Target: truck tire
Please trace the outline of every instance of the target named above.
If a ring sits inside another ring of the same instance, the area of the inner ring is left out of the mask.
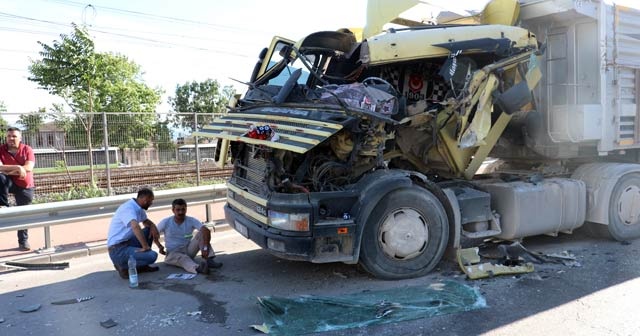
[[[423,276],[433,269],[442,257],[448,241],[449,227],[445,209],[436,196],[427,190],[419,187],[413,187],[394,190],[381,199],[369,216],[365,225],[361,246],[360,262],[364,269],[376,277],[383,279],[402,279]]]
[[[625,241],[634,239],[640,237],[640,174],[636,173],[632,173],[624,176],[617,182],[612,192],[609,209],[609,221],[608,230],[611,237],[616,240],[621,241]]]

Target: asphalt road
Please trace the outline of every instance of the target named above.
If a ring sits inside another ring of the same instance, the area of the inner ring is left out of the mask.
[[[70,260],[70,268],[62,271],[25,271],[0,273],[0,335],[260,335],[249,326],[263,322],[255,297],[265,295],[290,297],[305,294],[339,297],[344,294],[435,283],[448,279],[479,288],[489,306],[478,310],[389,324],[324,333],[320,335],[622,335],[640,335],[640,279],[639,240],[629,244],[593,239],[579,234],[527,239],[523,244],[531,250],[547,253],[569,252],[575,256],[580,266],[553,264],[536,265],[536,272],[515,276],[503,276],[479,280],[467,280],[453,262],[443,261],[436,271],[422,278],[398,281],[383,281],[372,278],[355,266],[340,264],[315,264],[277,259],[233,231],[215,232],[213,244],[224,267],[208,276],[199,275],[193,280],[166,280],[167,276],[180,270],[160,262],[160,272],[140,274],[140,289],[129,289],[126,282],[116,275],[106,253]],[[51,305],[53,301],[95,295],[93,300],[69,305]],[[36,312],[24,313],[18,310],[34,304],[42,304]],[[118,325],[109,329],[103,328],[98,322],[113,319]]]

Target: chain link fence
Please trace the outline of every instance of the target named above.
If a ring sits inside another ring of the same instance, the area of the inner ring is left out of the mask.
[[[53,114],[41,113],[19,114],[4,113],[0,115],[11,126],[16,126],[22,130],[22,141],[33,148],[36,159],[34,174],[36,185],[36,202],[51,201],[111,195],[134,192],[143,186],[164,189],[218,183],[230,175],[230,169],[216,160],[216,139],[197,138],[190,136],[194,128],[204,126],[213,119],[212,114],[182,113],[134,113],[110,112],[106,113],[93,113]],[[6,139],[3,132],[0,142],[4,143]]]

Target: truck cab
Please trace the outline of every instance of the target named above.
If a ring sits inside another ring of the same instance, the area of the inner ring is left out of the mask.
[[[570,232],[588,222],[595,224],[594,231],[623,240],[640,236],[640,181],[635,142],[603,143],[604,129],[598,142],[592,124],[611,107],[603,105],[607,72],[596,75],[600,43],[591,33],[611,23],[608,5],[600,4],[590,12],[596,19],[581,18],[575,7],[559,8],[548,1],[523,2],[495,0],[483,12],[485,22],[410,26],[380,31],[374,23],[362,39],[349,29],[315,32],[296,42],[277,36],[263,52],[253,71],[247,92],[229,112],[220,116],[195,135],[221,139],[219,147],[228,145],[234,172],[228,183],[226,219],[238,232],[278,257],[319,263],[332,262],[360,263],[373,275],[387,280],[425,275],[440,261],[447,247],[459,248],[464,237],[519,240],[532,235]],[[487,157],[500,158],[506,169],[503,173],[477,174]],[[564,39],[592,39],[574,44],[581,54],[562,49]],[[583,72],[584,89],[564,85]],[[635,161],[614,150],[633,149]],[[618,208],[613,210],[593,203],[594,199]],[[583,64],[575,67],[568,57],[577,56]],[[571,26],[559,28],[547,22],[564,22]],[[550,209],[547,214],[535,214],[542,207]],[[575,133],[576,117],[583,128]],[[621,165],[621,158],[635,162]]]

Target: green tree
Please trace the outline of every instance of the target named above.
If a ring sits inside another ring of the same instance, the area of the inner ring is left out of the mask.
[[[60,34],[60,41],[55,41],[50,45],[38,41],[43,49],[40,53],[41,59],[32,62],[29,69],[31,73],[29,80],[36,82],[50,93],[62,97],[70,108],[74,115],[69,124],[69,132],[84,130],[86,137],[76,144],[86,146],[91,154],[93,146],[103,144],[103,118],[106,114],[108,124],[112,112],[146,112],[148,115],[128,115],[131,120],[119,123],[126,128],[109,128],[110,133],[126,134],[134,131],[136,135],[122,141],[134,142],[137,137],[149,136],[155,121],[154,109],[160,102],[161,90],[151,88],[142,82],[142,75],[140,67],[123,56],[109,53],[96,53],[93,42],[86,29],[73,25],[73,31],[70,35]],[[90,173],[93,177],[93,155],[89,155]],[[114,137],[115,145],[119,145],[119,137]]]
[[[39,140],[38,134],[41,127],[44,123],[44,120],[46,116],[46,108],[41,108],[37,111],[19,115],[17,123],[23,127],[23,140],[30,144],[32,146],[38,146],[42,143]]]
[[[66,172],[70,183],[72,182],[72,178],[68,167],[68,163],[66,155],[67,142],[69,141],[69,135],[72,128],[73,123],[73,119],[68,115],[64,111],[64,107],[60,104],[53,104],[53,105],[48,114],[48,117],[52,119],[56,127],[64,132],[64,138],[59,148],[57,148],[60,152],[63,166]]]
[[[21,114],[18,119],[17,123],[25,128],[23,132],[36,133],[41,129],[39,128],[43,125],[46,115],[46,109],[41,107],[38,111],[32,112],[25,114]]]
[[[154,133],[155,135],[155,139],[154,144],[155,142],[157,148],[161,150],[171,150],[175,149],[175,145],[172,140],[173,133],[169,127],[169,122],[167,121],[163,122],[159,121],[155,124],[155,129]]]
[[[64,99],[73,112],[77,114],[77,120],[81,122],[86,133],[89,155],[90,175],[92,179],[94,175],[91,136],[93,124],[93,98],[95,91],[92,80],[96,77],[96,64],[94,43],[85,28],[81,28],[74,24],[73,31],[70,35],[60,34],[60,41],[54,40],[51,45],[38,41],[43,50],[39,52],[41,59],[31,62],[29,69],[31,75],[28,79],[37,83],[51,94],[59,96]],[[79,114],[83,111],[89,111],[86,115]]]
[[[208,79],[203,82],[192,81],[176,87],[175,96],[169,98],[169,102],[174,112],[179,113],[175,115],[172,121],[176,127],[181,127],[193,131],[195,123],[194,118],[195,113],[205,115],[198,115],[197,126],[199,128],[209,123],[214,115],[225,112],[229,100],[235,91],[232,86],[226,86],[222,89],[216,80]]]

